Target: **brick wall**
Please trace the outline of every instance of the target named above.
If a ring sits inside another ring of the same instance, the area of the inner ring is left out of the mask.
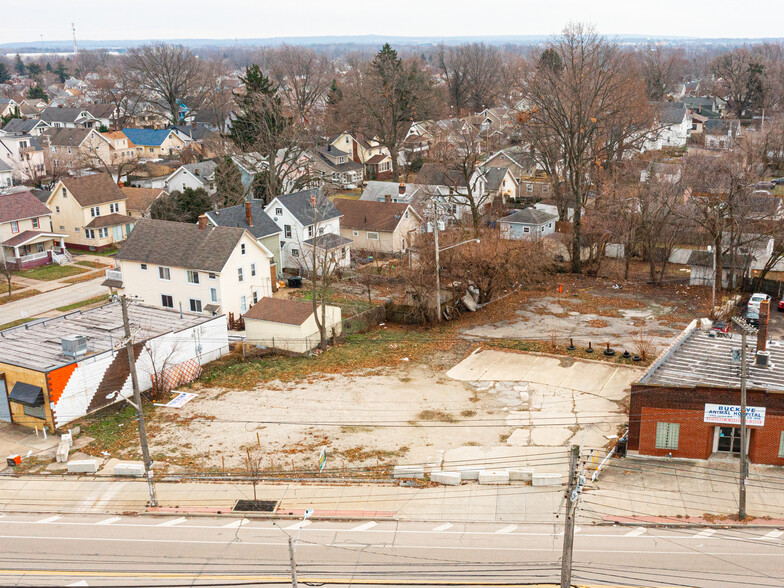
[[[665,456],[671,453],[675,457],[702,459],[709,457],[712,451],[715,424],[703,423],[705,403],[740,405],[740,391],[723,388],[705,387],[673,387],[637,384],[633,384],[631,390],[628,449],[649,455]],[[784,459],[777,457],[781,433],[784,429],[784,394],[749,389],[747,393],[747,405],[766,407],[765,427],[751,427],[749,458],[754,463],[777,465],[784,465]],[[655,449],[656,426],[657,422],[680,423],[679,450]]]

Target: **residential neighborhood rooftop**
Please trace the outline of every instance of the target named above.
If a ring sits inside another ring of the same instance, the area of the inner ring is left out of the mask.
[[[76,177],[61,178],[61,182],[78,203],[82,206],[90,206],[122,200],[126,197],[108,173],[100,173]]]
[[[328,201],[323,197],[318,189],[310,189],[288,194],[277,196],[277,200],[288,209],[291,214],[304,226],[313,225],[315,220],[323,221],[341,216],[341,213]],[[318,203],[318,210],[314,210],[312,198]]]
[[[341,227],[374,231],[390,232],[395,230],[405,212],[411,206],[407,203],[382,202],[376,201],[335,198],[333,203],[343,216],[341,220]]]
[[[534,208],[525,208],[525,209],[517,211],[499,220],[501,222],[513,223],[520,224],[539,225],[558,218],[557,215]]]
[[[52,213],[31,191],[19,191],[5,194],[0,194],[0,223],[35,217],[48,216]]]
[[[259,201],[250,202],[252,225],[248,225],[246,215],[246,205],[243,204],[207,212],[206,215],[211,222],[216,225],[222,226],[243,228],[247,230],[257,239],[267,236],[282,232],[282,230],[268,215],[264,210],[262,205]]]
[[[312,315],[313,311],[313,307],[312,302],[308,301],[267,297],[264,297],[256,303],[243,315],[245,319],[252,319],[277,323],[296,325],[300,325]]]

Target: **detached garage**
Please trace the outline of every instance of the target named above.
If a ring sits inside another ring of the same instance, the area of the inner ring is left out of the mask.
[[[312,302],[296,300],[265,297],[258,301],[244,316],[247,340],[248,344],[271,347],[299,353],[306,353],[319,345],[320,336],[313,310]],[[326,323],[327,337],[331,338],[342,333],[341,311],[339,307],[326,306]],[[322,316],[322,307],[318,305],[317,310],[320,319]]]

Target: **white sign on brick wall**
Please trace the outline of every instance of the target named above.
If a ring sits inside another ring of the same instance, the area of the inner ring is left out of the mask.
[[[740,425],[741,406],[735,405],[705,404],[704,417],[704,423],[731,425]],[[746,424],[749,426],[764,426],[766,407],[752,407],[746,406]]]

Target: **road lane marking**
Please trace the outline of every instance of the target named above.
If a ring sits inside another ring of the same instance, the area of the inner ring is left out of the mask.
[[[169,527],[177,525],[186,521],[187,520],[184,516],[179,518],[175,519],[163,522],[164,523],[160,523],[156,526],[163,527]]]
[[[57,515],[56,515],[37,521],[36,522],[36,523],[41,524],[45,524],[54,522],[62,518],[61,516]]]
[[[224,525],[223,524],[222,528],[238,528],[250,522],[248,519],[244,518]]]
[[[779,530],[775,529],[762,536],[761,536],[756,539],[763,540],[771,540],[776,539],[784,535],[784,531]]]
[[[646,533],[648,531],[643,527],[638,527],[623,535],[626,537],[635,537],[640,536]]]
[[[517,529],[517,525],[509,525],[505,527],[496,531],[496,534],[507,534],[512,532],[516,530]]]
[[[86,582],[87,581],[82,580],[79,581],[71,584],[66,585],[69,587],[86,587],[90,585]]]
[[[114,516],[100,521],[93,524],[98,525],[109,525],[117,521],[122,520],[122,518],[118,516]]]
[[[296,530],[301,529],[311,524],[311,521],[307,520],[304,520],[283,528],[285,530]]]
[[[453,524],[451,523],[445,523],[443,524],[438,526],[431,530],[434,532],[441,532],[445,531],[453,526]]]
[[[377,525],[378,524],[374,521],[370,521],[363,524],[361,524],[349,530],[350,532],[365,531],[371,529]]]
[[[709,537],[715,534],[717,530],[713,529],[705,529],[695,534],[694,537],[704,538]]]

